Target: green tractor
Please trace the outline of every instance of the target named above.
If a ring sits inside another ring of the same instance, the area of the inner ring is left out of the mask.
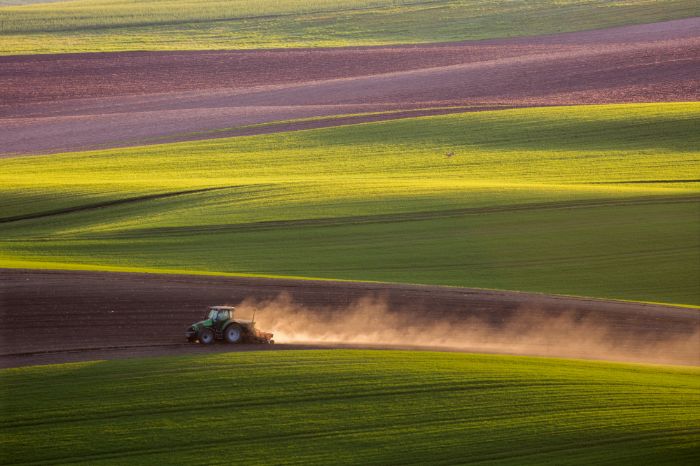
[[[186,332],[186,337],[189,342],[193,342],[198,341],[203,344],[207,345],[212,343],[216,340],[223,340],[231,344],[242,343],[253,343],[274,344],[273,334],[256,329],[254,318],[250,320],[234,319],[235,308],[230,306],[214,306],[209,308],[208,312],[204,320],[195,323],[190,326]]]

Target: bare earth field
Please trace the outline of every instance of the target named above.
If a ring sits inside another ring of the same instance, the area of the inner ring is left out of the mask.
[[[250,350],[354,346],[482,351],[685,364],[700,364],[700,311],[659,305],[448,287],[248,278],[2,269],[0,275],[0,367],[155,355]],[[184,343],[184,331],[190,323],[201,319],[207,305],[236,304],[243,318],[257,308],[256,320],[262,328],[276,332],[276,346],[214,344],[210,347]]]
[[[697,72],[700,67],[700,17],[661,23],[539,37],[429,45],[328,49],[190,52],[138,52],[0,57],[0,156],[56,152],[281,131],[403,117],[429,113],[529,106],[635,102],[693,101],[700,99]],[[248,128],[242,126],[292,119],[401,110],[390,114]],[[463,107],[458,109],[433,110],[437,107]]]

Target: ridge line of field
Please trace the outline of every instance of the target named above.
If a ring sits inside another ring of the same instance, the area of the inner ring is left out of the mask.
[[[647,196],[624,199],[612,198],[501,205],[430,211],[337,217],[255,222],[248,223],[195,226],[166,227],[135,229],[123,233],[99,235],[101,239],[113,238],[136,237],[153,234],[176,236],[180,234],[203,233],[213,233],[223,231],[261,231],[273,229],[292,227],[321,226],[335,226],[351,224],[394,223],[413,221],[420,221],[441,218],[459,217],[467,215],[538,210],[589,208],[617,206],[696,202],[700,200],[700,195],[674,196],[660,195],[658,196]]]

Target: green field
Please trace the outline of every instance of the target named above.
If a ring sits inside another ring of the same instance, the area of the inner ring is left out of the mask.
[[[114,269],[275,275],[468,286],[700,305],[700,214],[698,175],[700,171],[700,103],[568,107],[455,114],[268,135],[0,160],[0,266]]]
[[[695,0],[629,0],[622,2],[603,0],[350,0],[321,1],[293,0],[206,0],[194,2],[182,0],[81,0],[11,6],[19,1],[11,0],[9,6],[0,6],[0,54],[15,54],[139,50],[176,50],[369,45],[469,40],[566,32],[669,20],[700,15],[700,7]]]
[[[249,464],[588,464],[696,464],[700,458],[700,371],[696,368],[675,368],[504,356],[417,352],[328,350],[230,353],[216,355],[91,362],[1,370],[0,402],[5,406],[0,433],[0,460],[2,464],[86,462],[92,464],[244,463]]]

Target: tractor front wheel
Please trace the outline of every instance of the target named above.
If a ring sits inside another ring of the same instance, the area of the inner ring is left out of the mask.
[[[224,336],[227,342],[232,344],[239,343],[242,338],[242,329],[239,325],[231,324],[225,329]]]
[[[213,343],[214,339],[214,333],[211,329],[207,328],[202,328],[199,332],[198,338],[200,342],[201,343],[207,345]]]

